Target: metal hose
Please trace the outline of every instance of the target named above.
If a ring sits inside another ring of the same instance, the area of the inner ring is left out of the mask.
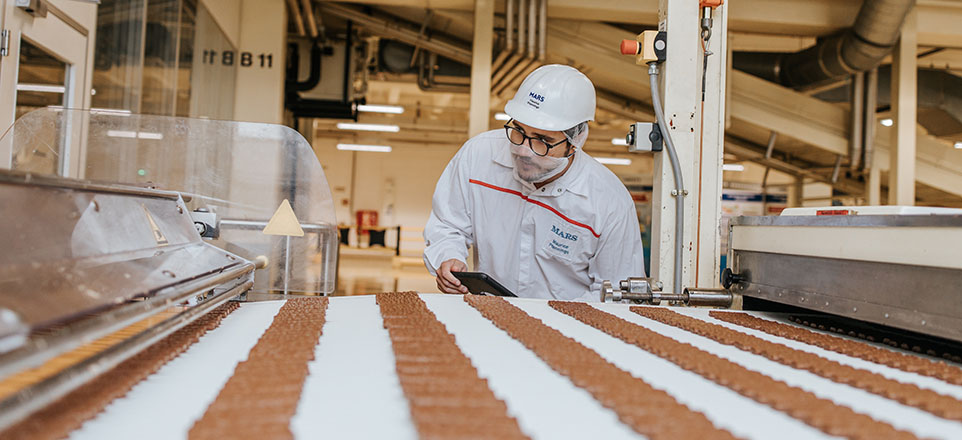
[[[675,200],[676,204],[675,221],[674,279],[673,292],[682,292],[683,287],[682,282],[683,255],[684,245],[684,197],[687,193],[684,189],[683,177],[675,148],[664,115],[658,85],[658,76],[659,72],[657,63],[651,62],[648,71],[650,79],[651,94],[657,122],[662,133],[672,170],[675,184]]]

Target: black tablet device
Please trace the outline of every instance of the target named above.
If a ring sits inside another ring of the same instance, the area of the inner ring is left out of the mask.
[[[484,273],[480,272],[451,272],[463,285],[467,287],[470,293],[475,294],[486,294],[495,296],[516,297],[516,295],[496,281],[495,279]]]

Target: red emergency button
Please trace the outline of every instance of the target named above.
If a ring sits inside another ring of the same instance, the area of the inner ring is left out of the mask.
[[[640,53],[640,45],[638,41],[626,39],[621,42],[620,50],[623,55],[636,55]]]

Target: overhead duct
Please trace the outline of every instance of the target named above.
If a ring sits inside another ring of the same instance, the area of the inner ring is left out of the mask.
[[[795,53],[736,52],[733,56],[733,68],[738,69],[794,89],[801,89],[821,84],[876,67],[889,54],[899,38],[901,28],[907,14],[915,4],[915,0],[864,0],[853,26],[839,33],[820,40],[815,46]]]
[[[942,111],[953,119],[955,123],[948,123],[943,119],[931,123],[921,114],[918,122],[925,127],[931,133],[937,136],[943,136],[954,135],[962,133],[962,78],[941,70],[919,68],[917,74],[917,97],[918,107],[925,109],[937,109]],[[878,106],[882,108],[890,106],[891,66],[886,65],[878,68]],[[849,85],[845,84],[833,89],[823,91],[813,96],[831,102],[844,102],[848,100],[849,93]]]

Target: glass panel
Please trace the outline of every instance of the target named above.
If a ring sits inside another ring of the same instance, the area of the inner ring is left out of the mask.
[[[188,109],[190,116],[218,119],[231,119],[233,115],[234,99],[237,67],[236,48],[230,43],[225,34],[214,21],[206,8],[202,4],[197,7],[196,22],[191,43],[193,58],[187,65],[190,70],[190,89]],[[186,37],[182,42],[187,45]]]
[[[24,38],[21,43],[16,101],[16,117],[18,118],[31,111],[53,105],[58,106],[64,102],[67,64],[52,56],[39,47]],[[40,145],[20,150],[13,155],[11,168],[19,170],[47,174],[55,174],[59,166],[59,154],[62,150],[60,144],[56,142],[50,144]]]
[[[195,42],[195,32],[198,10],[197,0],[183,0],[181,10],[179,50],[177,69],[177,75],[176,106],[174,116],[198,116],[190,114],[191,82],[191,71],[193,67],[193,46]],[[216,117],[216,119],[231,119],[230,115],[223,117]],[[233,88],[230,92],[233,96]]]
[[[177,67],[181,10],[181,0],[148,0],[147,13],[148,20],[145,32],[143,80],[143,93],[140,114],[174,115],[178,76]]]
[[[117,0],[103,0],[99,9],[96,60],[93,86],[96,92],[93,99],[93,108],[130,110],[134,113],[203,117],[215,119],[232,119],[237,67],[236,50],[206,8],[196,0],[138,0],[130,2]]]
[[[140,112],[141,89],[143,65],[143,41],[145,6],[145,0],[102,0],[98,8],[93,86],[95,93],[92,97],[92,107],[130,110],[136,113]]]
[[[291,292],[330,293],[334,291],[337,239],[333,200],[322,168],[309,143],[296,131],[280,125],[49,108],[32,112],[19,119],[0,141],[12,142],[14,153],[41,145],[54,145],[64,136],[85,140],[86,179],[180,191],[184,196],[191,211],[208,210],[220,218],[220,235],[210,243],[248,259],[267,258],[268,266],[255,272],[255,292],[281,292],[286,284]],[[289,201],[304,233],[303,237],[290,237],[286,237],[263,234],[262,230],[285,198]]]

